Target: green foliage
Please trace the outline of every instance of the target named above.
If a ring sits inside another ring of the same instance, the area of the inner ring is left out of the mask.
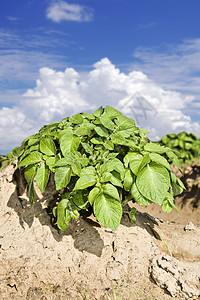
[[[174,207],[173,196],[183,191],[184,187],[182,183],[171,170],[170,163],[174,163],[180,169],[177,155],[167,147],[150,142],[146,136],[147,130],[137,128],[133,119],[123,116],[119,111],[109,106],[98,108],[93,115],[88,113],[80,113],[73,116],[64,118],[61,122],[54,122],[42,127],[38,133],[25,139],[18,151],[18,168],[23,169],[29,188],[29,197],[32,204],[34,200],[34,184],[36,183],[40,190],[44,192],[51,172],[54,173],[55,186],[62,194],[62,199],[52,211],[57,220],[58,229],[66,230],[71,219],[77,219],[83,210],[93,209],[94,215],[102,225],[116,230],[120,223],[124,205],[130,201],[134,201],[140,205],[148,205],[154,202],[162,206],[164,210],[168,212]],[[128,213],[131,221],[135,222],[135,208]]]
[[[179,159],[180,163],[185,164],[193,162],[198,158],[200,157],[200,139],[195,135],[192,133],[182,132],[178,134],[169,134],[164,136],[158,143],[165,146],[170,148],[175,151]]]
[[[15,147],[13,150],[6,155],[2,156],[0,156],[0,170],[7,167],[10,164],[14,164],[15,161],[21,153],[22,152],[19,147]]]

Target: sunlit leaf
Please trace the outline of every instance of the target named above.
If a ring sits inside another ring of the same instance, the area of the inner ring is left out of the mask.
[[[158,163],[151,162],[151,163],[145,166],[138,174],[136,181],[136,185],[141,194],[146,198],[153,202],[155,202],[161,205],[163,200],[165,197],[170,185],[170,177],[169,173],[166,168],[161,165],[157,164]]]

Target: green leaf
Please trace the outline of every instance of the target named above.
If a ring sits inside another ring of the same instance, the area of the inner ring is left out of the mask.
[[[97,134],[102,137],[108,137],[109,135],[109,134],[108,130],[104,127],[100,125],[98,126],[97,126],[94,128]]]
[[[162,156],[156,153],[150,153],[149,156],[151,159],[153,161],[162,165],[167,169],[170,171],[171,171],[171,167],[167,160]]]
[[[78,219],[80,215],[78,211],[79,210],[73,210],[71,211],[70,212],[71,218],[76,220],[77,219]]]
[[[178,184],[174,182],[171,183],[172,187],[173,195],[176,196],[182,193],[183,192],[183,188]]]
[[[125,138],[129,138],[132,134],[133,136],[134,129],[136,128],[134,120],[129,118],[122,115],[120,116],[118,116],[116,122],[118,126],[117,127],[115,130],[115,131],[120,133]]]
[[[79,158],[76,159],[81,165],[83,167],[87,166],[89,162],[89,160],[83,153],[83,156]]]
[[[174,152],[169,150],[166,152],[167,155],[172,161],[177,168],[178,168],[182,175],[183,175],[183,172],[182,172],[178,158]]]
[[[130,168],[134,175],[135,174],[137,176],[141,163],[143,159],[143,157],[141,156],[137,156],[137,160],[136,157],[133,161],[132,159],[129,164],[130,164]]]
[[[114,198],[115,200],[120,201],[119,193],[118,192],[117,188],[113,186],[114,185],[108,183],[108,184],[102,186],[103,192],[103,193],[108,195]]]
[[[190,150],[192,147],[192,143],[186,142],[185,144],[185,148],[186,150]]]
[[[94,212],[95,216],[97,219],[103,226],[108,227],[116,231],[120,223],[122,215],[122,208],[121,203],[111,196],[103,192],[102,192],[97,195],[97,196],[94,202]]]
[[[24,166],[38,163],[42,161],[43,161],[43,157],[42,153],[41,153],[37,151],[34,151],[32,152],[28,155],[21,161],[20,162],[18,165],[19,169],[20,168]]]
[[[88,199],[89,202],[92,206],[97,196],[100,192],[100,188],[96,187],[95,187],[89,192]]]
[[[68,204],[69,200],[67,199],[63,199],[58,203],[57,210],[57,224],[58,228],[64,231],[68,228],[68,225],[71,219],[71,216],[70,212],[67,207],[68,207]]]
[[[139,129],[139,133],[141,137],[143,137],[147,134],[150,133],[148,130],[144,129]],[[145,138],[146,138],[146,137],[145,136]]]
[[[173,159],[173,161],[174,165],[178,168],[182,175],[183,175],[183,174],[179,161],[177,156],[176,155]]]
[[[94,116],[96,117],[100,117],[103,112],[103,107],[102,106],[100,107],[95,111],[94,112]]]
[[[116,153],[112,152],[108,154],[107,159],[111,159],[116,158],[119,154],[120,153]]]
[[[131,207],[131,211],[127,214],[129,214],[129,217],[131,221],[131,223],[136,223],[136,216],[135,215],[137,211],[135,207],[133,207],[132,209]]]
[[[101,115],[100,120],[101,124],[108,129],[112,131],[114,130],[115,125],[108,117],[102,116]]]
[[[177,179],[177,177],[171,170],[170,174],[171,178],[171,181],[176,183]]]
[[[166,197],[163,201],[162,206],[163,211],[169,213],[171,212],[173,208],[171,204],[170,203]]]
[[[149,156],[150,155],[145,155],[142,160],[139,167],[138,171],[139,173],[141,169],[142,170],[143,167],[148,164],[151,160]]]
[[[30,138],[28,141],[28,145],[29,147],[33,145],[38,144],[38,138]]]
[[[75,134],[78,135],[85,136],[83,135],[90,136],[92,131],[95,127],[95,125],[93,124],[84,122],[84,123],[81,124],[80,127],[79,127],[75,130]]]
[[[105,142],[103,144],[106,149],[110,150],[114,150],[114,143],[113,145],[112,141],[108,140],[105,140]]]
[[[124,166],[122,162],[117,158],[113,158],[115,159],[112,159],[107,162],[106,163],[106,168],[108,172],[110,172],[114,170],[121,174],[122,178],[124,175]]]
[[[56,138],[60,140],[61,139],[63,135],[67,135],[74,132],[72,130],[74,129],[70,126],[68,126],[63,128],[57,132]]]
[[[39,151],[39,143],[31,146],[26,150],[25,151],[21,157],[20,156],[20,160],[21,160],[26,156],[32,152],[35,151]]]
[[[146,206],[152,204],[152,201],[151,201],[142,195],[139,191],[137,187],[135,182],[134,182],[131,188],[131,193],[135,200],[138,205],[142,206]]]
[[[130,161],[135,160],[142,160],[143,156],[137,152],[128,152],[124,158],[123,161],[124,159],[124,164],[127,169],[128,166]]]
[[[112,119],[118,117],[118,116],[122,116],[122,113],[120,112],[116,109],[108,105],[107,105],[104,110],[104,112],[103,116],[105,116]]]
[[[81,137],[79,137],[75,135],[70,131],[69,132],[62,136],[60,140],[60,146],[63,156],[65,156],[69,153],[71,152],[71,153],[75,152],[78,148],[81,141]]]
[[[82,117],[83,116],[90,120],[94,120],[95,119],[94,115],[93,115],[89,113],[82,113]]]
[[[81,163],[77,160],[73,160],[75,161],[71,164],[71,168],[74,173],[75,174],[79,176],[80,176],[81,170]]]
[[[127,169],[125,172],[124,181],[124,187],[125,191],[130,191],[132,185],[135,179],[135,177],[131,171],[132,170]]]
[[[30,165],[25,168],[24,173],[25,178],[28,184],[35,178],[37,167],[37,165],[33,164],[35,165]]]
[[[167,134],[166,136],[162,137],[161,141],[165,144],[169,144],[168,143],[170,140],[170,136],[169,138]]]
[[[84,197],[83,191],[81,190],[82,191],[78,191],[74,193],[73,198],[72,208],[73,210],[77,210],[86,209],[88,204],[87,197]]]
[[[28,194],[29,200],[31,204],[32,206],[34,201],[35,196],[34,183],[34,178],[32,178],[29,183],[29,187]]]
[[[46,164],[52,172],[54,172],[54,168],[56,161],[56,157],[54,156],[50,157],[48,157],[45,159],[46,163]]]
[[[111,173],[109,172],[104,172],[101,177],[101,182],[106,182],[110,181],[113,185],[121,187],[123,187],[122,182]]]
[[[71,122],[74,124],[79,124],[83,123],[83,118],[81,114],[80,113],[78,114],[73,115],[70,119],[70,123]]]
[[[121,115],[117,117],[118,123],[119,124],[117,130],[121,131],[125,131],[131,129],[133,131],[134,128],[135,130],[135,121],[133,119],[126,117],[122,115]]]
[[[87,188],[94,185],[96,182],[97,181],[95,176],[93,175],[84,175],[80,177],[77,181],[75,185],[74,190],[79,190]]]
[[[56,147],[54,141],[50,138],[42,138],[40,141],[40,151],[48,156],[54,156],[56,153]]]
[[[94,167],[90,166],[86,167],[81,170],[80,176],[87,175],[94,175],[95,176],[96,175],[96,171]]]
[[[47,164],[41,163],[37,169],[35,180],[36,178],[36,181],[37,185],[42,193],[43,193],[45,189],[49,179],[50,174],[50,170],[49,169],[46,165]]]
[[[182,181],[180,180],[182,179],[177,178],[177,182],[180,187],[182,187],[182,189],[186,189]]]
[[[145,150],[151,152],[155,152],[161,154],[162,154],[166,153],[168,149],[163,146],[162,146],[158,144],[154,143],[149,142],[151,143],[147,143],[144,147]]]
[[[111,136],[111,141],[115,144],[123,145],[128,146],[128,145],[130,141],[131,140],[126,139],[124,135],[120,132],[114,132]]]
[[[57,207],[53,207],[52,212],[54,217],[57,217]]]
[[[183,140],[179,140],[179,144],[180,148],[184,149],[185,147],[185,142]]]
[[[86,152],[90,154],[93,154],[93,145],[89,145],[88,143],[81,142],[81,144]]]
[[[136,184],[138,189],[142,195],[151,201],[157,203],[161,205],[163,200],[165,197],[170,185],[170,176],[168,171],[163,166],[153,162],[151,162],[151,163],[147,165],[139,172],[136,180]]]
[[[71,177],[71,170],[70,166],[65,166],[67,167],[60,167],[56,169],[55,174],[55,178],[56,190],[59,190],[65,187],[69,184]]]
[[[163,210],[167,212],[169,212],[173,209],[171,208],[175,208],[178,213],[180,213],[176,206],[175,206],[174,202],[174,198],[172,194],[168,192],[167,191],[166,197],[163,201],[162,206]],[[167,201],[167,205],[166,203]]]
[[[66,154],[67,157],[59,159],[55,164],[55,168],[56,167],[66,166],[71,164],[73,160],[72,161],[72,157],[70,157],[67,155]]]
[[[11,163],[10,159],[9,159],[2,157],[0,159],[0,170],[4,169],[5,168]]]
[[[93,144],[103,144],[103,142],[102,138],[98,137],[95,137],[90,140]]]

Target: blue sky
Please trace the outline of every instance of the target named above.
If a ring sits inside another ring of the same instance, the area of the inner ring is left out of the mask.
[[[166,1],[154,0],[84,0],[65,1],[35,0],[1,0],[0,7],[0,154],[4,154],[20,143],[26,136],[35,132],[44,124],[77,112],[81,109],[89,111],[99,106],[108,104],[121,109],[124,113],[137,120],[138,126],[148,128],[153,138],[157,139],[169,132],[178,132],[184,130],[191,131],[200,136],[200,20],[199,16],[200,6],[199,0]],[[143,112],[136,109],[142,100],[147,107],[148,116]],[[123,106],[128,101],[130,105]]]

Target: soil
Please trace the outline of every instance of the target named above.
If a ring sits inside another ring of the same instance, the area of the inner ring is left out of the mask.
[[[32,207],[28,201],[24,179],[16,170],[15,166],[9,166],[0,172],[0,300],[20,299],[31,300],[41,299],[46,300],[90,299],[95,300],[114,299],[114,292],[118,299],[124,300],[135,299],[159,300],[180,299],[199,299],[200,293],[200,192],[200,160],[192,165],[182,166],[184,176],[177,173],[183,181],[188,189],[180,196],[175,198],[175,203],[180,211],[180,216],[176,211],[166,214],[161,211],[160,207],[153,205],[146,207],[137,207],[136,224],[131,223],[126,213],[122,218],[121,224],[115,232],[98,224],[94,217],[82,217],[78,220],[70,222],[68,229],[64,232],[57,230],[52,214],[51,209],[59,195],[54,192],[53,180],[49,182],[47,189],[43,195],[38,192],[37,200]]]

